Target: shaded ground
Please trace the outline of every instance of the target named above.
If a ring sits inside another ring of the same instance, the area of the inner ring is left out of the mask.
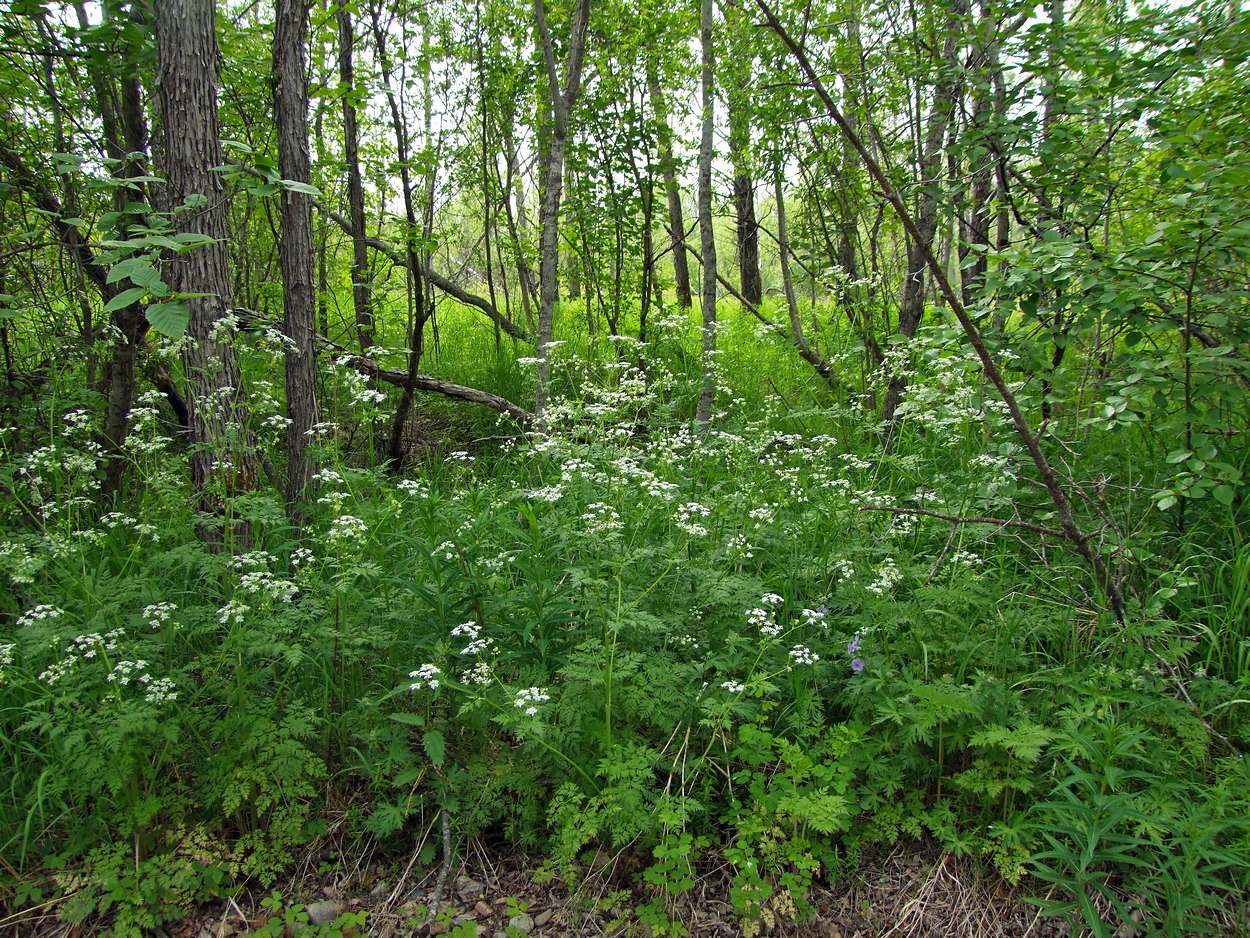
[[[633,910],[648,898],[611,862],[573,888],[561,882],[536,882],[537,866],[516,855],[492,856],[479,848],[447,879],[437,922],[427,925],[427,910],[438,879],[438,869],[394,868],[367,860],[339,863],[324,873],[321,855],[308,858],[303,869],[277,888],[294,909],[310,912],[315,924],[345,913],[368,912],[365,926],[340,934],[387,938],[442,934],[458,925],[470,924],[483,938],[529,935],[533,938],[650,935],[651,930],[640,925]],[[769,908],[757,921],[743,923],[729,900],[729,877],[723,867],[704,870],[696,887],[671,904],[667,912],[696,938],[751,938],[755,935],[783,935],[798,938],[990,938],[1067,936],[1063,923],[1043,918],[1001,879],[989,879],[973,865],[944,854],[901,850],[867,861],[851,876],[834,886],[820,885],[810,896],[818,912],[813,920],[797,921],[782,908]],[[230,938],[256,933],[274,913],[260,904],[271,892],[258,888],[231,899],[204,905],[182,921],[151,934],[171,938]],[[107,933],[103,924],[64,924],[52,907],[0,926],[0,938],[83,938]]]

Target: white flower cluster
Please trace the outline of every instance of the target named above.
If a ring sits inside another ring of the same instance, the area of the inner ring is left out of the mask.
[[[159,704],[175,700],[177,696],[174,682],[168,678],[153,678],[147,670],[148,663],[142,659],[133,661],[125,660],[118,661],[106,677],[106,681],[121,686],[127,686],[133,681],[145,688],[145,702]]]
[[[240,576],[239,584],[242,589],[251,594],[260,594],[275,602],[289,603],[298,592],[298,586],[292,581],[276,577],[268,571],[251,571]]]
[[[587,505],[587,511],[581,515],[581,520],[586,524],[586,533],[593,536],[612,536],[623,530],[624,525],[619,513],[611,505],[601,502],[596,502]]]
[[[463,655],[479,655],[489,650],[492,643],[490,637],[480,638],[481,626],[471,620],[455,627],[451,631],[451,636],[467,638],[470,642],[458,654]]]
[[[409,686],[411,691],[417,691],[427,687],[431,690],[437,690],[440,685],[441,670],[436,666],[428,663],[422,665],[417,669],[409,673],[409,677],[412,681]]]
[[[731,537],[726,544],[726,548],[730,553],[739,554],[743,557],[748,559],[753,558],[753,547],[749,542],[745,535],[739,534]]]
[[[877,571],[877,579],[865,588],[869,591],[880,597],[895,587],[902,579],[902,574],[892,559],[887,559]]]
[[[401,491],[413,497],[422,498],[428,498],[430,493],[428,487],[414,480],[408,479],[403,479],[397,483],[396,487]]]
[[[840,581],[844,581],[852,579],[855,575],[855,568],[852,562],[847,559],[840,559],[832,563],[830,567],[830,576]]]
[[[170,616],[177,608],[175,604],[167,602],[159,602],[145,607],[142,613],[143,620],[153,629],[159,629],[161,625],[169,621]]]
[[[689,501],[678,508],[676,518],[677,527],[687,534],[697,537],[707,536],[709,530],[702,524],[697,519],[709,517],[711,512],[709,508],[699,503]]]
[[[39,680],[49,685],[54,685],[62,678],[71,673],[81,661],[92,659],[103,651],[116,650],[119,639],[125,634],[124,629],[118,628],[103,634],[93,633],[77,636],[65,650],[66,657],[52,665],[39,675]]]
[[[147,663],[145,660],[140,659],[135,661],[125,660],[118,661],[107,676],[106,681],[110,683],[115,682],[122,686],[129,685],[133,675],[142,674],[147,667]]]
[[[330,421],[316,423],[309,431],[305,431],[305,435],[312,438],[319,437],[328,437],[333,435],[338,429],[337,423]]]
[[[748,512],[748,516],[753,520],[757,522],[757,528],[773,521],[775,517],[777,508],[779,507],[777,503],[770,503],[770,504],[752,509]]]
[[[748,624],[758,629],[765,637],[774,637],[780,634],[782,630],[781,626],[773,620],[772,611],[758,607],[747,610],[746,616]]]
[[[720,685],[721,688],[732,694],[741,694],[745,689],[745,685],[737,681],[731,680],[727,680]]]
[[[539,487],[528,492],[526,497],[532,501],[548,503],[554,503],[560,500],[563,495],[563,491],[561,487],[557,485]]]
[[[523,709],[526,716],[531,717],[535,716],[539,713],[538,704],[546,702],[551,699],[545,688],[532,687],[521,690],[516,693],[513,703],[516,708]]]
[[[332,541],[362,540],[369,529],[364,521],[354,516],[348,515],[343,515],[331,522],[328,535]]]
[[[264,568],[274,562],[275,557],[267,551],[257,550],[245,553],[236,557],[231,561],[231,565],[236,571],[253,570]]]
[[[32,584],[35,580],[35,576],[46,561],[32,553],[23,544],[11,541],[2,541],[0,545],[0,565],[6,569],[10,582],[14,585],[25,585]]]
[[[297,569],[306,566],[316,560],[315,556],[310,548],[300,547],[291,552],[290,559],[290,564],[293,569]]]
[[[16,623],[19,628],[31,626],[37,622],[56,619],[64,614],[63,610],[55,606],[46,604],[39,604],[26,612],[18,618]]]
[[[797,664],[804,665],[813,665],[819,661],[820,657],[806,646],[799,644],[794,646],[789,653],[790,658]]]
[[[242,624],[245,615],[250,611],[250,607],[240,601],[232,600],[218,609],[217,616],[218,622],[223,625],[236,624]]]
[[[462,682],[466,684],[485,686],[491,683],[492,677],[491,665],[485,661],[479,661],[475,666],[462,672],[460,677]]]
[[[804,620],[804,624],[809,627],[818,627],[824,629],[828,629],[827,612],[823,607],[816,610],[805,608],[801,611]]]

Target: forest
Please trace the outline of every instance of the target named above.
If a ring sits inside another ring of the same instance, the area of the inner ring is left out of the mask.
[[[0,30],[0,936],[449,936],[1086,935],[1101,938],[1250,934],[1250,436],[1250,19],[1233,0],[3,0]]]

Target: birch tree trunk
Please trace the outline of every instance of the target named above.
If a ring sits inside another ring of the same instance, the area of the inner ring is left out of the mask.
[[[570,42],[563,86],[557,75],[554,45],[547,23],[543,0],[533,0],[539,41],[545,65],[551,117],[551,129],[544,158],[545,175],[540,212],[540,282],[537,343],[538,367],[535,413],[540,423],[544,419],[549,393],[551,368],[550,345],[553,335],[554,307],[558,297],[559,220],[570,109],[580,91],[590,5],[590,0],[579,0],[572,17]]]

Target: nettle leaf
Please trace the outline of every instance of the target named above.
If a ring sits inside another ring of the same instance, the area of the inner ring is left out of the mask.
[[[146,317],[154,330],[171,338],[178,338],[183,335],[189,322],[190,312],[188,305],[183,299],[150,304],[146,311]]]
[[[446,752],[446,743],[444,735],[438,730],[430,730],[423,734],[423,746],[433,765],[442,767]]]

